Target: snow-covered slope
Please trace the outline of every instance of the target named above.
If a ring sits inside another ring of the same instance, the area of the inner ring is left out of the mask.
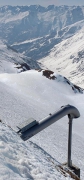
[[[32,59],[29,59],[25,56],[20,53],[19,53],[14,49],[10,47],[11,46],[5,44],[4,42],[0,40],[0,73],[18,73],[22,71],[29,70],[31,66],[31,60]],[[33,62],[32,66],[33,66],[35,67]]]
[[[83,30],[79,31],[80,30],[84,27],[84,7],[82,6],[71,6],[73,7],[63,6],[56,7],[54,6],[50,6],[46,8],[39,6],[18,6],[14,7],[10,6],[3,6],[5,7],[0,7],[0,35],[1,39],[5,39],[6,43],[11,45],[10,47],[15,49],[19,51],[18,52],[22,53],[31,59],[30,62],[26,61],[28,66],[28,62],[30,66],[30,67],[34,68],[39,67],[36,61],[45,57],[50,57],[47,59],[52,59],[52,63],[50,61],[50,66],[48,62],[46,66],[52,70],[58,70],[58,72],[63,71],[63,75],[69,77],[71,81],[73,80],[73,76],[78,74],[77,78],[78,77],[83,75],[83,42],[82,38],[83,34]],[[81,82],[75,81],[76,80],[72,81],[76,83],[80,86],[83,81],[83,76]],[[51,66],[54,61],[55,58],[56,62],[55,60],[56,68],[54,65],[54,68],[50,67]],[[61,67],[59,67],[60,62],[62,59],[62,55],[64,59],[64,60],[61,65]],[[72,67],[72,71],[71,72],[69,68],[68,67]],[[73,48],[77,46],[77,51]],[[67,54],[65,54],[65,49],[67,49]],[[67,68],[65,66],[68,64]],[[65,64],[65,60],[66,58],[66,62]],[[80,61],[77,59],[81,59]],[[74,62],[77,61],[78,63]],[[67,60],[70,59],[70,61]],[[68,74],[66,72],[67,70]],[[84,87],[83,84],[82,87]]]
[[[79,31],[73,36],[69,38],[64,40],[60,43],[59,44],[54,46],[54,47],[51,51],[49,55],[44,58],[43,58],[39,61],[41,64],[42,69],[44,67],[49,69],[55,72],[56,71],[57,71],[61,74],[65,76],[71,80],[73,82],[84,88],[84,28],[83,28]]]
[[[55,166],[57,164],[58,164],[50,155],[32,142],[31,141],[26,143],[22,142],[15,132],[14,132],[9,128],[5,126],[0,123],[0,180],[6,180],[4,179],[15,180],[15,179],[20,180],[41,180],[45,179],[44,180],[48,179],[49,180],[51,179],[56,180],[57,177],[58,179],[59,180],[67,180],[68,176],[67,178],[63,176],[60,172],[56,170]],[[55,165],[51,161],[52,159],[55,164]],[[70,177],[69,180],[71,179]]]
[[[83,28],[84,26],[84,20],[83,20],[81,21],[80,21],[71,25],[67,26],[63,28],[59,31],[55,32],[57,31],[48,34],[48,35],[41,37],[37,38],[24,41],[22,41],[18,43],[17,42],[12,44],[11,47],[15,48],[16,49],[20,52],[26,55],[27,56],[32,58],[32,61],[37,61],[37,60],[42,58],[48,56],[52,48],[57,44],[60,46],[60,42],[62,42],[64,40],[69,38],[70,37],[71,37],[79,32],[79,30]]]
[[[82,160],[84,155],[84,150],[83,152],[84,146],[83,142],[84,140],[84,123],[83,121],[84,117],[83,112],[84,100],[84,94],[79,93],[78,90],[73,91],[72,86],[68,84],[66,80],[61,76],[57,74],[53,74],[57,79],[49,79],[45,77],[45,71],[40,72],[33,70],[29,70],[29,71],[17,74],[0,74],[0,119],[4,122],[9,125],[14,129],[16,129],[16,127],[19,123],[24,121],[31,117],[35,119],[40,120],[49,114],[60,108],[62,105],[71,104],[77,107],[81,114],[81,118],[74,120],[73,129],[73,142],[72,159],[74,164],[81,168],[81,178],[84,178],[84,165]],[[39,149],[35,147],[40,146],[56,160],[55,162],[58,161],[61,163],[67,161],[67,143],[68,139],[67,135],[68,127],[68,118],[66,117],[46,129],[31,139],[32,142],[38,145],[38,146],[34,146],[30,143],[24,143],[11,131],[7,128],[1,126],[2,131],[1,132],[1,149],[2,159],[1,164],[2,170],[0,174],[3,180],[3,177],[13,177],[17,178],[21,177],[26,179],[31,177],[35,179],[45,179],[43,180],[50,179],[65,179],[59,172],[55,171],[54,167],[52,167],[52,158],[47,158],[51,160],[50,164],[48,159],[46,162],[47,156],[43,151],[39,152]],[[66,179],[70,179],[70,177],[66,177]],[[43,157],[41,153],[44,153]],[[52,77],[52,75],[49,76]]]

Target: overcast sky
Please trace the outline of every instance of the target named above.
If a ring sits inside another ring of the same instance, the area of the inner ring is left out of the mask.
[[[84,5],[84,0],[0,0],[0,6],[5,5],[29,5],[38,4],[43,6],[47,6],[51,4],[58,5],[56,6],[63,5]]]

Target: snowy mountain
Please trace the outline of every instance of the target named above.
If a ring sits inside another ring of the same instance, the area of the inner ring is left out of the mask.
[[[81,23],[84,19],[84,7],[78,6],[74,6],[70,7],[66,6],[58,6],[60,7],[53,6],[49,6],[46,8],[39,6],[34,5],[32,6],[14,6],[16,7],[8,6],[0,7],[0,36],[1,38],[6,40],[8,44],[13,45],[15,46],[15,44],[19,46],[18,47],[16,46],[16,48],[20,51],[18,52],[23,52],[25,55],[30,56],[34,59],[38,59],[39,54],[40,54],[40,58],[46,55],[45,52],[45,46],[46,48],[46,53],[56,44],[63,39],[60,39],[67,30],[66,34],[70,36],[74,34],[75,32],[81,28]],[[70,28],[66,27],[76,23],[79,22],[78,26],[75,25]],[[40,50],[37,49],[40,48]]]
[[[14,7],[10,6],[3,6],[5,7],[0,7],[0,34],[1,38],[5,39],[11,45],[17,42],[19,43],[23,42],[27,40],[34,39],[36,38],[45,36],[53,33],[57,34],[59,33],[60,34],[61,29],[65,28],[65,27],[73,24],[80,21],[84,20],[84,7],[78,6],[74,6],[70,7],[66,6],[61,6],[57,7],[53,6],[49,6],[46,8],[39,6],[18,6]]]
[[[0,73],[0,161],[0,180],[8,179],[33,180],[72,180],[71,176],[67,173],[59,168],[58,165],[61,165],[67,161],[68,123],[68,117],[66,116],[26,142],[23,142],[16,132],[19,124],[32,117],[38,121],[58,110],[62,106],[70,104],[78,108],[81,115],[80,118],[73,120],[72,157],[72,163],[81,169],[81,180],[84,180],[84,165],[83,161],[84,153],[84,91],[79,85],[84,88],[83,72],[84,60],[84,51],[83,49],[84,45],[83,40],[84,28],[84,7],[76,6],[71,7],[65,6],[61,6],[57,7],[53,6],[49,6],[46,8],[34,5],[36,6],[19,6],[15,7],[9,6],[0,7]],[[74,83],[70,82],[67,78],[71,79]],[[40,65],[41,69],[38,69]]]
[[[68,78],[74,83],[84,88],[83,71],[84,67],[83,52],[83,48],[84,44],[83,44],[84,22],[84,7],[82,6],[71,6],[73,7],[63,6],[56,7],[54,6],[50,6],[46,8],[39,6],[34,5],[36,6],[14,6],[16,7],[8,6],[0,7],[0,35],[2,40],[3,38],[5,43],[10,44],[10,48],[12,48],[16,50],[26,57],[26,58],[29,57],[30,61],[28,60],[26,61],[26,65],[29,65],[31,69],[32,68],[38,68],[38,70],[40,65],[41,69],[45,67],[55,72],[59,72],[60,73],[64,76]]]
[[[80,31],[84,26],[84,7],[82,6],[58,6],[60,7],[53,6],[49,6],[46,8],[39,6],[33,5],[31,6],[16,6],[14,7],[10,6],[6,6],[0,7],[0,38],[6,42],[10,47],[15,49],[19,52],[25,55],[31,59],[31,67],[38,68],[40,67],[38,66],[36,61],[50,55],[50,53],[54,47],[57,43],[60,48],[60,44],[61,43],[65,40],[71,37],[73,38],[72,45],[73,43],[75,47],[79,41],[74,42],[74,35],[78,36],[78,32],[80,35]],[[80,49],[78,53],[80,54]],[[70,72],[69,74],[68,78],[70,76]],[[61,53],[61,49],[60,49],[60,53]],[[74,57],[75,59],[78,57]],[[66,74],[62,74],[65,75],[66,77]],[[71,56],[72,58],[72,53]],[[74,68],[73,71],[74,73]]]
[[[60,43],[54,46],[49,54],[49,55],[44,58],[42,58],[39,62],[41,63],[41,67],[44,67],[49,69],[53,71],[57,71],[68,78],[73,82],[84,88],[84,27],[73,36],[69,38],[64,40]]]
[[[29,70],[21,73],[14,74],[6,73],[0,74],[0,118],[4,124],[5,123],[10,126],[15,130],[19,123],[23,122],[29,118],[32,117],[38,121],[56,110],[58,110],[62,105],[71,104],[77,107],[81,113],[81,117],[73,121],[73,144],[72,159],[74,164],[81,168],[81,178],[84,178],[84,165],[82,159],[84,155],[84,150],[83,152],[84,147],[83,143],[84,139],[84,123],[83,121],[84,117],[83,108],[83,104],[84,94],[82,94],[73,86],[75,88],[72,88],[72,84],[68,83],[66,79],[59,75],[52,72],[47,72],[48,76],[46,75],[46,71]],[[63,176],[55,167],[58,163],[56,162],[62,163],[67,161],[67,157],[68,125],[68,118],[64,116],[64,118],[57,122],[40,133],[34,137],[29,141],[24,143],[20,138],[13,130],[5,126],[1,122],[1,136],[0,134],[1,140],[1,151],[0,149],[1,157],[1,166],[0,175],[1,179],[14,177],[15,178],[28,179],[26,178],[32,179],[32,178],[37,180],[42,179],[61,179],[59,180],[67,179],[71,180],[68,174],[67,177]]]
[[[78,37],[78,32],[80,32],[80,28],[81,30],[84,26],[84,20],[83,20],[81,21],[69,26],[67,26],[64,28],[62,28],[56,35],[56,32],[52,32],[51,34],[46,35],[46,36],[33,39],[24,41],[20,43],[15,43],[11,45],[11,46],[27,56],[32,58],[32,61],[35,61],[44,57],[48,56],[52,49],[57,43],[59,47],[60,45],[60,43],[64,40],[69,38],[75,35],[75,33]]]
[[[0,39],[0,58],[1,56],[0,63],[0,73],[17,73],[22,72],[28,70],[32,69],[31,68],[31,67],[35,68],[39,68],[38,64],[36,62],[32,62],[31,58],[29,58],[20,53],[13,48],[8,45],[2,41]]]
[[[53,6],[51,5],[46,8],[39,6],[34,5],[30,6],[18,6],[14,7],[10,6],[5,6],[0,8],[0,35],[1,37],[6,39],[10,44],[13,44],[15,42],[20,42],[34,38],[42,37],[51,33],[55,31],[55,32],[59,31],[63,28],[67,26],[75,23],[84,19],[84,7],[78,6],[74,6],[70,7],[66,6],[58,6],[60,7]],[[7,31],[4,30],[7,29]]]

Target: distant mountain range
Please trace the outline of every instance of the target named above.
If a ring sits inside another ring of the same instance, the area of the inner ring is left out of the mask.
[[[4,38],[11,44],[15,42],[21,42],[26,40],[35,38],[42,37],[46,35],[50,34],[54,32],[57,34],[63,28],[70,25],[75,23],[84,19],[84,7],[76,6],[69,7],[67,6],[58,6],[60,7],[53,6],[49,6],[46,8],[39,6],[34,5],[30,6],[18,6],[14,7],[10,6],[5,6],[0,8],[0,36]],[[3,23],[3,27],[2,25]]]
[[[83,47],[83,43],[82,39],[83,39],[84,16],[84,6],[58,6],[51,5],[46,8],[38,5],[33,5],[29,6],[6,6],[0,7],[0,37],[4,42],[6,44],[11,48],[15,49],[18,52],[22,53],[22,57],[24,54],[26,58],[30,59],[30,61],[25,62],[30,63],[30,67],[33,68],[37,68],[41,67],[41,68],[45,66],[44,64],[46,63],[46,68],[48,68],[51,70],[55,71],[59,71],[62,75],[66,76],[72,80],[77,76],[78,77],[79,77],[81,72],[81,76],[83,76],[84,63],[82,62],[84,61],[83,54],[84,54]],[[77,79],[77,81],[73,81],[80,85],[84,87],[83,83],[83,79],[80,83]],[[47,62],[48,63],[44,62],[45,58],[47,58]],[[70,53],[67,51],[72,47]],[[50,55],[54,52],[52,51],[57,52],[53,55]],[[67,53],[67,59],[65,55],[65,54]],[[51,59],[49,63],[48,59]],[[69,71],[67,68],[69,65]],[[78,47],[76,48],[74,50],[74,47]],[[63,56],[64,60],[61,58]],[[38,64],[38,60],[40,60],[39,62]],[[63,62],[66,61],[66,63]],[[76,75],[79,74],[79,76]],[[67,66],[65,65],[68,64]]]
[[[38,50],[39,47],[42,52],[43,52],[45,48],[45,47],[47,43],[46,52],[46,53],[44,51],[45,56],[49,49],[50,50],[53,46],[61,41],[66,34],[66,38],[76,33],[81,27],[80,23],[77,24],[79,25],[73,24],[83,20],[84,20],[84,7],[76,6],[69,7],[67,6],[60,6],[58,7],[53,5],[49,6],[46,8],[40,6],[32,5],[30,6],[14,6],[16,7],[8,6],[0,7],[0,37],[4,39],[8,42],[8,44],[12,45],[16,48],[21,52],[23,52],[27,55],[32,57],[33,58],[38,59],[39,57],[34,54],[39,54]],[[39,38],[39,39],[29,42],[31,41],[27,41],[31,39],[37,39],[35,38]],[[81,24],[84,24],[84,22],[81,22]],[[42,55],[40,52],[40,58]],[[67,27],[71,25],[73,26],[69,27]],[[35,47],[34,49],[34,45],[35,43]]]

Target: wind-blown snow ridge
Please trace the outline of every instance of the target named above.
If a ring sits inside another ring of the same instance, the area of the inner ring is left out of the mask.
[[[68,83],[74,92],[77,93],[78,92],[83,93],[83,91],[84,89],[81,88],[76,85],[75,85],[69,81],[66,77],[64,77],[61,75],[57,74],[52,71],[48,70],[42,70],[44,76],[48,77],[47,78],[55,80],[55,79],[59,82],[63,82]],[[40,71],[41,71],[41,70],[40,69]]]

